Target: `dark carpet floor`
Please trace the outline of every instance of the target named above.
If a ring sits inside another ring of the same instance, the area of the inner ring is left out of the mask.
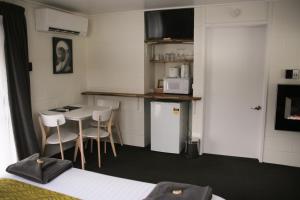
[[[85,156],[87,161],[86,170],[119,177],[153,183],[157,183],[161,181],[171,181],[187,183],[203,186],[208,185],[212,187],[214,193],[228,200],[296,200],[300,199],[300,168],[260,163],[254,159],[241,158],[206,154],[196,159],[186,159],[184,156],[150,151],[148,148],[143,148],[128,146],[117,146],[118,157],[114,158],[110,148],[108,148],[108,153],[102,156],[102,166],[100,170],[97,166],[97,150],[95,145],[93,154],[86,150]],[[74,149],[70,149],[65,152],[66,159],[72,160]],[[80,169],[80,157],[78,155],[77,162],[73,165]]]

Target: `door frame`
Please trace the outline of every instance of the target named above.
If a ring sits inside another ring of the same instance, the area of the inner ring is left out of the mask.
[[[204,68],[203,72],[204,74],[203,87],[202,89],[204,97],[206,96],[206,91],[207,83],[206,79],[207,69],[207,32],[209,28],[228,27],[234,27],[257,26],[261,25],[265,26],[266,31],[265,36],[265,54],[263,70],[264,71],[263,82],[262,108],[261,113],[262,111],[262,120],[259,127],[259,147],[257,160],[258,159],[262,164],[263,160],[264,149],[265,137],[266,124],[267,110],[268,86],[269,78],[269,65],[268,60],[269,45],[270,41],[269,40],[269,36],[271,31],[270,20],[271,13],[271,9],[269,6],[269,16],[267,21],[261,22],[251,22],[239,23],[217,24],[205,24],[203,36],[204,46],[204,51],[202,55],[204,60]],[[203,99],[203,118],[202,137],[205,141],[205,131],[206,127],[205,122],[205,118],[207,110],[206,109],[206,98]],[[204,145],[202,145],[202,152],[204,152]]]

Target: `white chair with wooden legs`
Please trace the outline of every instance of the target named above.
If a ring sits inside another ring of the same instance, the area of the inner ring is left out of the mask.
[[[97,103],[97,106],[109,107],[112,109],[112,113],[111,117],[112,122],[111,126],[116,128],[117,133],[120,144],[123,146],[123,141],[121,133],[119,124],[118,122],[117,113],[119,110],[120,106],[120,102],[116,100],[110,100],[102,99],[98,99],[96,105]],[[104,123],[100,123],[101,128],[108,129],[107,124]],[[95,122],[91,122],[91,126],[97,127],[97,123]],[[92,153],[92,148],[93,144],[91,140],[91,151]],[[105,154],[106,152],[106,140],[105,142]]]
[[[112,123],[111,117],[112,111],[111,109],[107,109],[109,110],[101,111],[93,111],[92,119],[97,123],[97,127],[91,127],[83,130],[83,137],[86,138],[87,138],[98,141],[97,142],[98,154],[98,163],[99,169],[101,166],[101,156],[100,145],[101,139],[107,138],[111,139],[110,140],[114,155],[116,156],[116,152],[114,144],[114,141],[112,137],[111,125]],[[101,129],[101,124],[106,124],[107,128],[108,126],[107,130],[102,128]]]
[[[63,128],[61,128],[61,125],[65,124],[66,122],[65,118],[63,114],[50,115],[40,114],[39,118],[39,122],[42,133],[42,154],[44,154],[45,149],[46,145],[48,145],[59,144],[60,148],[61,155],[61,159],[64,160],[64,154],[63,143],[65,143],[73,141],[79,142],[79,135]],[[52,134],[50,131],[51,128],[56,128],[56,129]]]

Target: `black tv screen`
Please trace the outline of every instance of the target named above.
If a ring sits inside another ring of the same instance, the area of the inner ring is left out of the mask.
[[[194,30],[194,8],[190,8],[186,9],[163,10],[155,11],[145,11],[145,33],[146,41],[157,40],[161,40],[165,38],[170,38],[176,40],[193,40]]]

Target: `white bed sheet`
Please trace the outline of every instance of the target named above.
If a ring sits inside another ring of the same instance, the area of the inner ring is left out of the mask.
[[[72,168],[62,174],[51,182],[47,184],[39,184],[8,173],[3,178],[9,178],[17,180],[50,190],[59,192],[68,195],[82,199],[87,200],[141,200],[145,198],[152,190],[155,186],[155,184],[148,183],[137,181],[121,178],[111,176],[88,171]],[[212,200],[224,200],[223,198],[213,195]]]

